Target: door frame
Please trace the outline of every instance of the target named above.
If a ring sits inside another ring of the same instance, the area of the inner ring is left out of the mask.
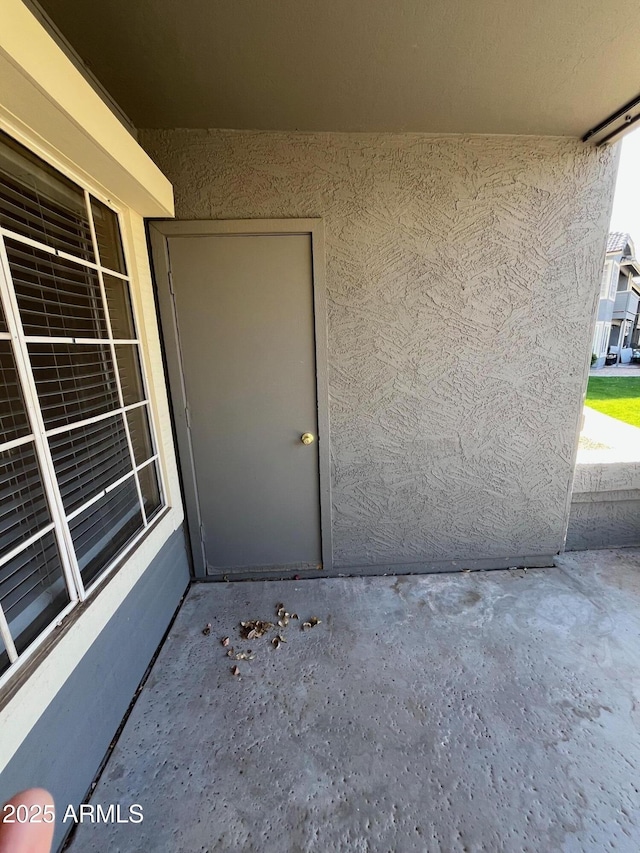
[[[161,327],[161,334],[166,360],[170,398],[175,428],[189,538],[195,578],[214,580],[215,576],[208,575],[190,429],[190,417],[185,385],[175,299],[167,240],[173,237],[228,236],[309,235],[311,240],[316,380],[316,398],[318,429],[319,500],[322,571],[318,574],[329,574],[333,568],[331,517],[331,479],[328,369],[327,307],[325,265],[324,221],[315,219],[216,220],[149,220],[148,225],[152,265],[156,288]],[[266,578],[284,574],[248,571],[237,576],[245,578],[252,576]],[[317,573],[304,572],[305,576]]]

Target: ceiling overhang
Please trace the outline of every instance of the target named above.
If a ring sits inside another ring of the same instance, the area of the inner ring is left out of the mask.
[[[3,15],[0,30],[0,127],[57,166],[66,169],[100,189],[106,197],[119,201],[143,216],[173,216],[173,194],[171,185],[119,119],[95,91],[21,0],[3,0]]]
[[[515,134],[584,137],[638,95],[637,50],[640,33],[640,5],[634,0],[542,0],[533,4],[517,4],[509,0],[335,0],[279,0],[273,3],[256,0],[158,0],[102,0],[97,4],[80,0],[39,0],[44,10],[138,128],[222,128],[268,130]],[[593,132],[588,141],[603,141]],[[623,131],[631,125],[621,116]]]

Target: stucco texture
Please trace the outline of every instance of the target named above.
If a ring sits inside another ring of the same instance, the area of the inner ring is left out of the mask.
[[[556,138],[259,132],[241,131],[141,131],[140,141],[174,185],[178,219],[322,217],[326,230],[334,563],[337,568],[429,563],[438,561],[553,554],[563,548],[581,407],[617,160],[615,150],[595,150],[573,140]]]

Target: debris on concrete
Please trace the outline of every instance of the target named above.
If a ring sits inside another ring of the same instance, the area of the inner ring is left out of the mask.
[[[241,651],[235,654],[235,660],[241,660],[250,661],[255,659],[255,654],[252,653],[252,649],[247,651]]]
[[[291,613],[287,612],[283,604],[280,603],[276,605],[276,613],[278,617],[278,627],[284,628],[288,626],[290,620],[297,620],[299,616],[295,613]]]
[[[257,619],[240,621],[239,626],[240,637],[244,640],[260,639],[273,630],[285,629],[293,619],[299,621],[299,614],[288,612],[283,603],[276,603],[275,608],[277,623],[265,620]],[[227,656],[236,661],[250,661],[255,659],[255,655],[251,650],[243,651],[236,651],[233,647],[229,647],[230,637],[223,637],[221,641],[222,646],[227,648]],[[274,649],[278,649],[283,643],[287,642],[284,632],[282,630],[269,640]],[[322,624],[318,617],[314,616],[302,624],[302,630],[308,630]],[[232,669],[233,675],[240,675],[239,669],[236,673],[237,666]]]
[[[240,622],[241,634],[242,638],[247,640],[256,638],[260,638],[263,636],[275,627],[273,623],[261,620],[250,620]]]
[[[234,660],[241,660],[250,661],[255,659],[255,655],[251,649],[244,651],[235,651],[232,646],[227,652],[227,656]]]
[[[231,671],[234,676],[240,676],[240,670],[238,666],[236,664],[232,669]]]
[[[211,623],[207,623],[207,624],[202,631],[203,636],[209,636],[211,632],[212,627]]]

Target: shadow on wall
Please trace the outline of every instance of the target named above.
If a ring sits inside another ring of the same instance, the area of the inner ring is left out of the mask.
[[[582,462],[579,457],[574,479],[570,516],[566,541],[566,550],[582,550],[640,545],[640,461],[610,461]],[[640,457],[640,446],[636,455]],[[607,456],[604,450],[600,456]]]

